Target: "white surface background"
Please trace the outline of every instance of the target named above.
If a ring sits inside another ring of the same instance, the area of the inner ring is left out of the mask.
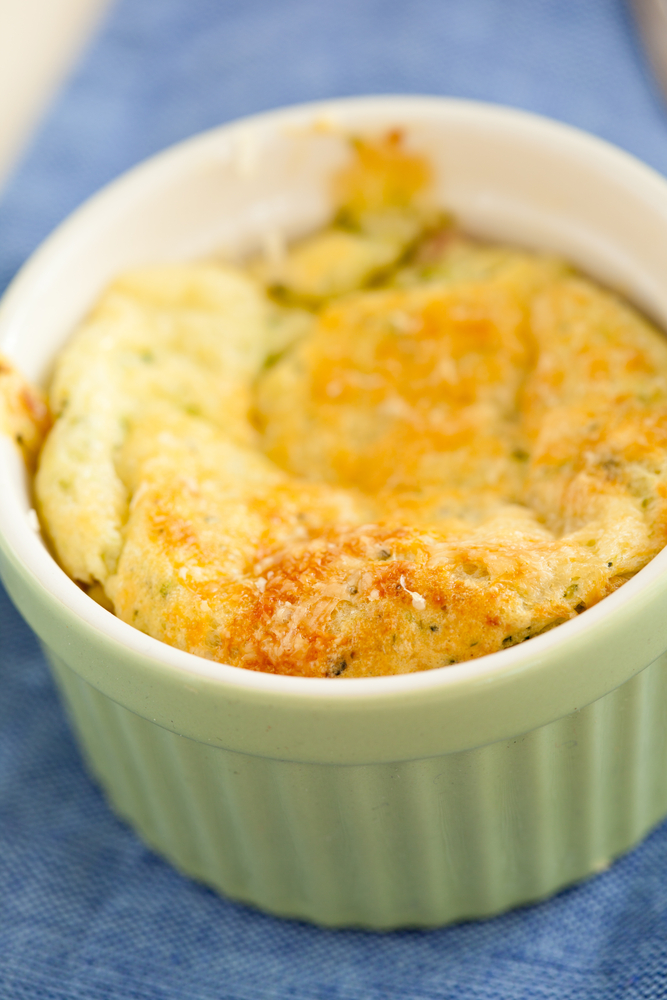
[[[4,184],[41,116],[85,43],[98,25],[111,0],[0,0],[0,122],[0,197]]]

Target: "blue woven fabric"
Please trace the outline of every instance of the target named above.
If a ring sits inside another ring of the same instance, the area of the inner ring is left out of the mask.
[[[155,856],[110,812],[83,767],[34,638],[0,591],[0,997],[5,1000],[451,1000],[654,998],[667,996],[667,823],[605,874],[546,903],[490,920],[436,931],[383,934],[327,930],[266,916],[225,900],[182,877]],[[618,143],[664,171],[667,167],[667,113],[645,69],[627,12],[617,0],[302,0],[121,0],[51,112],[0,204],[0,288],[45,234],[89,193],[144,156],[191,133],[236,116],[295,101],[363,92],[415,92],[458,95],[509,103],[569,121]]]

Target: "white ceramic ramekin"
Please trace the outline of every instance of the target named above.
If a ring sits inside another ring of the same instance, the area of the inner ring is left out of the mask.
[[[488,914],[540,897],[604,867],[667,813],[667,550],[612,596],[564,625],[524,644],[471,662],[423,673],[364,680],[325,680],[267,675],[215,664],[166,646],[116,619],[87,597],[56,565],[30,523],[30,487],[18,456],[7,439],[0,442],[0,571],[11,596],[45,645],[88,759],[115,809],[176,866],[229,894],[272,911],[327,923],[382,927],[428,925]],[[435,165],[440,199],[472,233],[559,252],[605,283],[620,288],[667,329],[667,182],[624,153],[570,128],[509,109],[435,98],[382,97],[346,100],[279,111],[212,130],[150,160],[101,192],[60,227],[23,269],[0,306],[0,346],[30,378],[44,381],[57,351],[107,280],[129,265],[250,249],[276,228],[290,237],[324,222],[329,211],[328,177],[345,156],[345,135],[401,127]]]

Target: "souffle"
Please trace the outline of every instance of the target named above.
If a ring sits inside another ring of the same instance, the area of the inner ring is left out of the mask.
[[[35,478],[36,504],[45,535],[63,569],[95,599],[136,629],[198,656],[253,670],[321,678],[377,676],[446,667],[523,642],[583,612],[627,581],[667,543],[667,340],[629,304],[553,256],[474,240],[433,201],[430,164],[397,132],[350,142],[349,164],[332,179],[334,214],[328,227],[286,247],[275,233],[263,253],[236,265],[216,260],[141,268],[117,277],[58,357],[48,395],[52,426],[40,397],[3,363],[0,373],[5,424],[33,455],[43,434]]]

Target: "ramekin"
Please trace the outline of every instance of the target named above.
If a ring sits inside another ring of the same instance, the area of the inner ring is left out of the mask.
[[[0,439],[0,572],[11,597],[44,644],[89,764],[116,811],[176,867],[233,897],[275,913],[330,924],[374,927],[425,926],[490,914],[542,897],[601,869],[640,839],[667,811],[667,550],[618,591],[566,624],[519,646],[459,665],[403,676],[357,680],[272,676],[214,663],[171,648],[129,627],[89,599],[58,567],[32,525],[30,483],[10,440]],[[240,254],[278,231],[289,237],[323,223],[329,212],[328,177],[345,156],[345,136],[399,127],[434,163],[439,198],[472,233],[559,252],[605,283],[619,289],[667,329],[667,182],[624,152],[564,125],[501,107],[429,97],[371,97],[295,107],[225,125],[178,145],[129,172],[83,206],[49,238],[18,275],[0,307],[0,346],[30,378],[43,381],[59,348],[107,281],[126,266],[219,253]]]

